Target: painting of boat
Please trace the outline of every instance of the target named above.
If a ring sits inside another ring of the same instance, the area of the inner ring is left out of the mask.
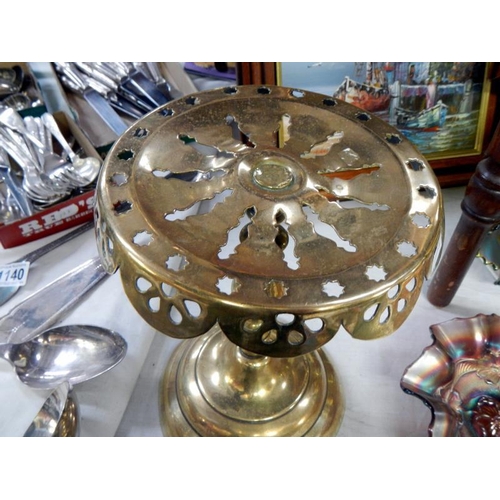
[[[377,86],[366,83],[357,82],[346,76],[344,80],[333,95],[333,97],[339,98],[347,102],[357,106],[369,112],[378,112],[387,110],[390,102],[390,95],[388,87]]]
[[[355,78],[346,75],[342,82],[333,93],[333,97],[338,98],[363,109],[367,111],[376,113],[388,110],[390,102],[390,93],[385,69],[381,64],[368,62],[366,63],[355,63]]]
[[[448,107],[442,101],[438,101],[437,104],[427,109],[417,112],[401,108],[396,108],[397,124],[399,128],[410,128],[430,130],[435,130],[441,128],[445,125],[448,111]]]
[[[314,91],[345,101],[371,113],[398,129],[426,155],[433,155],[433,159],[450,157],[456,154],[474,154],[481,149],[487,111],[489,88],[487,63],[475,62],[334,62],[304,63],[282,63],[280,72],[281,84],[295,88]]]

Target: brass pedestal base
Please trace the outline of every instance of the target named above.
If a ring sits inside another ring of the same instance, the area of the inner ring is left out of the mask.
[[[293,358],[278,358],[255,355],[241,349],[229,341],[216,325],[209,333],[192,340],[186,340],[177,348],[168,364],[160,390],[160,415],[163,433],[167,436],[269,436],[336,436],[344,412],[344,406],[339,384],[332,365],[321,350]]]

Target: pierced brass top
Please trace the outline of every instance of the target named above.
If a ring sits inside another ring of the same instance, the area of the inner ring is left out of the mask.
[[[97,231],[101,257],[110,273],[119,268],[127,295],[140,314],[158,330],[178,338],[194,337],[207,331],[216,321],[232,341],[249,351],[272,356],[292,356],[311,351],[328,341],[342,324],[356,338],[373,338],[387,335],[400,326],[413,307],[442,234],[442,205],[439,186],[427,161],[398,130],[363,110],[323,95],[281,87],[240,86],[202,92],[173,101],[144,117],[123,134],[108,154],[98,183],[96,210]]]

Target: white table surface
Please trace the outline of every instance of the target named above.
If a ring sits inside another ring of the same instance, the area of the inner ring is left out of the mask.
[[[421,401],[404,393],[400,387],[400,379],[406,367],[419,357],[423,349],[432,342],[428,326],[458,317],[470,317],[479,313],[500,315],[500,286],[495,286],[490,272],[479,260],[475,260],[451,304],[441,309],[430,304],[426,297],[428,282],[404,326],[388,337],[371,341],[354,340],[345,332],[339,332],[324,348],[332,360],[343,387],[346,411],[338,436],[426,436],[431,414]],[[76,386],[75,390],[81,412],[81,436],[162,436],[158,407],[159,384],[169,357],[179,342],[155,331],[136,313],[126,297],[118,273],[109,278],[82,301],[79,305],[61,324],[93,324],[110,328],[122,334],[128,344],[127,356],[117,367],[95,379]],[[97,254],[93,231],[85,234],[43,257],[31,267],[28,283],[13,299],[0,308],[0,317],[30,294],[72,268]],[[30,422],[44,397],[39,391],[24,387],[15,377],[7,362],[0,360],[0,435],[19,435],[26,422]],[[464,188],[448,188],[443,191],[446,221],[445,249],[458,220]],[[0,264],[10,262],[59,236],[55,235],[14,249],[0,250]],[[5,400],[16,397],[17,405],[6,405]]]

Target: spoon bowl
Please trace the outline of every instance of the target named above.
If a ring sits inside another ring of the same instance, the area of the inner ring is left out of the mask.
[[[56,388],[67,381],[71,386],[91,379],[109,370],[118,364],[126,354],[127,348],[126,341],[117,333],[101,327],[88,325],[68,325],[47,330],[32,340],[19,344],[5,344],[0,346],[0,355],[12,364],[19,379],[27,385],[34,388],[45,389]]]
[[[87,185],[95,180],[99,172],[101,166],[101,162],[98,158],[90,157],[82,158],[73,151],[53,116],[49,113],[45,113],[41,118],[43,124],[50,133],[59,143],[73,166],[72,172],[76,176],[76,180],[80,182],[79,186],[83,186]]]
[[[43,148],[44,146],[38,138],[28,131],[24,122],[21,116],[17,111],[12,108],[0,105],[0,123],[12,130],[19,133],[31,141],[35,145],[39,148]]]
[[[83,179],[86,184],[90,184],[92,182],[96,179],[101,167],[101,163],[98,159],[94,157],[89,157],[81,158],[78,156],[76,154],[73,160],[73,165],[79,177]]]
[[[12,108],[17,111],[21,111],[29,108],[33,105],[30,99],[25,93],[18,92],[10,95],[2,100],[2,103],[7,106]]]
[[[8,96],[12,94],[16,93],[20,91],[22,87],[24,79],[24,72],[20,65],[16,65],[10,68],[0,68],[0,96]]]

